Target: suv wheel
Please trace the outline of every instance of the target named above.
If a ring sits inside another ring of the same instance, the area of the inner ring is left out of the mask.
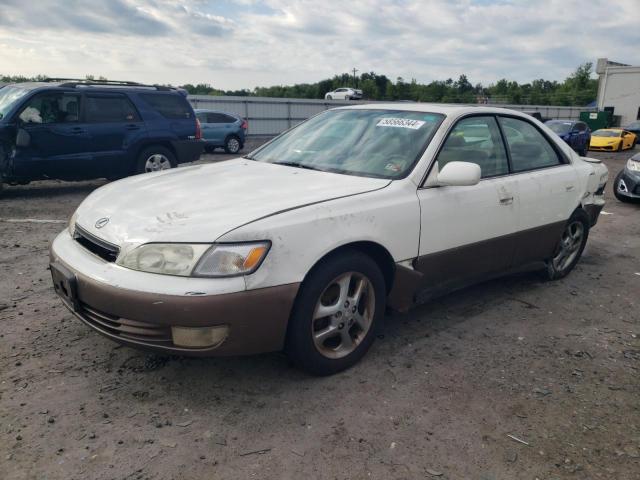
[[[564,229],[553,257],[547,260],[547,273],[550,280],[560,279],[566,276],[575,266],[579,260],[585,247],[588,238],[589,228],[589,219],[585,212],[581,210],[576,210],[567,222]]]
[[[331,257],[314,269],[302,285],[290,321],[286,344],[286,353],[295,365],[310,373],[317,375],[330,375],[346,369],[358,362],[366,353],[374,341],[378,324],[383,320],[385,306],[385,281],[377,264],[369,257],[359,251],[350,251]]]
[[[145,149],[139,156],[136,168],[136,173],[145,173],[164,170],[176,167],[177,163],[174,154],[166,148],[161,146],[153,146]]]
[[[225,144],[224,146],[225,152],[229,154],[233,154],[237,153],[242,149],[242,145],[239,138],[237,136],[231,135],[225,140]]]

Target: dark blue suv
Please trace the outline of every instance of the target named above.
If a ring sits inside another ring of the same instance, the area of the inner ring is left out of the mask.
[[[129,175],[171,168],[180,163],[198,160],[204,146],[196,116],[183,91],[168,87],[147,86],[131,82],[101,82],[74,80],[56,80],[43,82],[8,85],[0,89],[0,183],[25,184],[32,180],[53,178],[67,180],[102,178],[115,179]]]
[[[591,131],[585,122],[569,120],[550,120],[545,123],[546,125],[565,141],[572,149],[582,156],[586,156],[589,149],[591,138]]]

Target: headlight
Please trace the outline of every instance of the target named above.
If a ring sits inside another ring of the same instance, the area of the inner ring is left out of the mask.
[[[630,170],[640,172],[640,162],[636,161],[632,159],[628,159],[626,167]]]
[[[69,221],[67,229],[71,237],[74,237],[75,233],[76,222],[78,214],[77,213],[77,209],[72,215]]]
[[[258,242],[238,244],[150,244],[142,245],[116,260],[118,264],[124,267],[145,272],[182,276],[221,277],[241,275],[252,273],[259,267],[269,249],[269,242]]]

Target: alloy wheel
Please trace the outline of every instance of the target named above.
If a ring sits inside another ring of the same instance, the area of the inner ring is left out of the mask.
[[[561,238],[559,249],[557,253],[552,260],[554,268],[558,271],[564,271],[575,259],[579,253],[584,238],[585,230],[583,223],[576,220],[571,222],[566,226]]]
[[[231,153],[237,153],[240,149],[240,142],[235,138],[230,138],[227,142],[227,150]]]
[[[145,163],[145,172],[152,172],[164,170],[172,168],[171,162],[165,155],[161,154],[153,154],[148,157]]]
[[[329,283],[320,296],[315,308],[311,327],[314,343],[319,353],[328,358],[335,359],[345,357],[354,351],[366,336],[371,327],[375,312],[375,296],[373,284],[366,276],[355,272],[346,272]]]

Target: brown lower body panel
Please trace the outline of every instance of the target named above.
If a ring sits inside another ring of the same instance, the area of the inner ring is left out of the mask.
[[[80,319],[95,330],[117,342],[137,347],[183,355],[208,356],[239,355],[278,351],[283,348],[290,313],[299,287],[298,283],[220,295],[182,296],[157,294],[127,290],[98,282],[75,272],[77,302],[75,306],[64,303]],[[228,336],[222,344],[214,348],[193,349],[175,346],[171,341],[171,326],[198,327],[208,327],[226,324],[229,328]]]
[[[389,296],[389,305],[393,308],[405,312],[416,300],[422,302],[432,298],[472,284],[499,276],[548,259],[554,255],[566,222],[561,221],[519,232],[418,257],[414,263],[415,270],[397,265],[396,272],[396,280]]]

